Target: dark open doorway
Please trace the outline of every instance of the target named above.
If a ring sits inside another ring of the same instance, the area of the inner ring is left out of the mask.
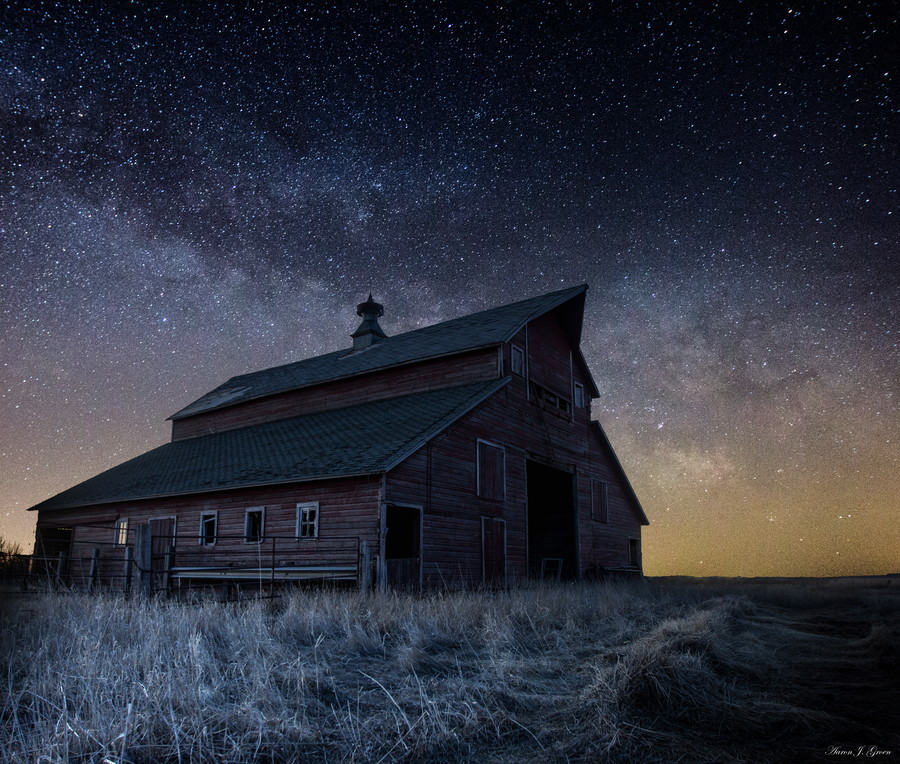
[[[36,572],[43,576],[61,576],[65,575],[71,551],[73,532],[73,527],[38,525],[36,533],[35,555]]]
[[[577,577],[576,529],[573,474],[532,460],[526,460],[527,475],[529,576],[537,578],[547,577],[571,580]]]
[[[385,513],[386,532],[385,545],[385,564],[388,584],[397,588],[418,589],[420,585],[421,555],[420,546],[420,509],[416,507],[387,505]]]

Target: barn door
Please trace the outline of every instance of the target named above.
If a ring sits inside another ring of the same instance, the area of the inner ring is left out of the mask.
[[[150,519],[151,535],[151,553],[152,587],[155,592],[165,588],[166,584],[165,578],[166,570],[166,554],[170,547],[175,548],[176,521],[175,517],[165,517]]]
[[[420,585],[421,560],[420,551],[420,509],[416,507],[387,505],[385,509],[386,532],[385,545],[385,563],[388,583],[396,588],[418,589]]]
[[[506,582],[506,524],[504,520],[498,518],[482,517],[482,546],[483,568],[483,580],[486,585],[493,586],[504,586]]]

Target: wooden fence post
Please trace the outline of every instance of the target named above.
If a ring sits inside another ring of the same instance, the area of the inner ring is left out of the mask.
[[[133,562],[133,548],[130,546],[126,546],[124,551],[125,555],[124,562],[124,593],[126,596],[130,595],[132,578]]]
[[[164,565],[165,569],[164,578],[164,588],[167,594],[169,594],[171,589],[172,569],[174,565],[174,545],[170,543],[167,548]]]
[[[360,550],[360,562],[361,568],[359,576],[359,583],[360,591],[367,594],[371,593],[372,583],[372,557],[370,544],[368,540],[362,540]]]
[[[60,551],[58,555],[55,580],[56,586],[61,586],[63,582],[63,577],[66,569],[67,555],[65,551]]]
[[[275,591],[275,576],[276,554],[276,539],[273,535],[272,540],[271,562],[270,585],[270,596],[274,597]]]
[[[387,520],[386,516],[387,506],[382,502],[379,535],[379,548],[376,565],[376,586],[379,592],[385,592],[388,588],[388,581],[386,560],[385,555],[387,532]]]
[[[22,573],[22,591],[28,591],[29,582],[34,570],[34,559],[33,554],[29,556],[24,556],[22,560],[22,565],[21,569]]]
[[[152,593],[152,540],[151,525],[149,523],[136,526],[134,550],[134,563],[138,570],[138,592],[141,597],[148,598]]]
[[[99,548],[95,548],[92,555],[88,584],[89,591],[93,591],[97,585],[99,574],[99,568],[100,552]]]

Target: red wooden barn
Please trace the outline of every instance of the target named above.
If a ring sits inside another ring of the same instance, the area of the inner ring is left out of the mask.
[[[72,584],[109,582],[122,575],[140,525],[152,532],[152,565],[168,585],[214,580],[241,582],[323,579],[354,579],[417,587],[482,583],[496,585],[532,577],[575,579],[611,570],[641,573],[641,527],[648,521],[600,424],[591,419],[591,400],[599,394],[579,347],[587,286],[581,285],[389,337],[378,324],[384,309],[370,298],[356,309],[362,320],[350,348],[230,379],[172,416],[172,441],[94,477],[31,508],[38,513],[35,556],[52,560],[53,570]]]

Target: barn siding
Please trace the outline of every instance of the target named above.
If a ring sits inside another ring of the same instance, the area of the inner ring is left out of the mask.
[[[39,525],[74,526],[69,572],[73,584],[85,582],[93,549],[101,549],[101,577],[119,576],[124,555],[123,548],[112,546],[115,521],[120,518],[129,518],[130,542],[134,539],[134,528],[155,518],[176,516],[176,565],[215,564],[228,563],[249,564],[257,549],[271,552],[271,544],[256,545],[243,542],[245,510],[252,507],[265,507],[264,537],[280,536],[293,538],[296,531],[296,504],[306,502],[319,502],[319,540],[276,541],[277,565],[292,562],[311,564],[316,555],[309,551],[318,545],[344,558],[355,552],[355,543],[348,540],[329,542],[340,537],[355,537],[376,546],[378,541],[381,482],[379,476],[370,476],[224,491],[200,495],[142,500],[113,505],[48,511],[40,516]],[[199,545],[200,517],[205,512],[218,512],[218,535],[223,537],[212,548]],[[270,556],[261,563],[272,564]]]
[[[513,581],[527,576],[527,459],[532,458],[574,473],[580,575],[590,574],[592,566],[619,567],[628,566],[628,537],[640,538],[639,510],[632,505],[615,466],[590,428],[589,407],[573,408],[569,415],[530,397],[525,378],[514,374],[508,385],[390,472],[386,479],[386,497],[393,502],[423,505],[423,579],[429,583],[482,580],[481,516],[494,517],[506,520],[508,580]],[[528,351],[527,375],[562,394],[575,381],[582,383],[589,397],[590,383],[579,364],[570,363],[568,340],[555,317],[549,322],[547,315],[530,324],[511,340]],[[506,453],[506,496],[502,502],[477,496],[477,441],[481,439],[503,446]],[[609,482],[609,523],[600,523],[591,519],[591,478]],[[504,370],[510,370],[510,344],[504,346]]]
[[[368,374],[363,377],[354,377],[279,394],[172,421],[172,441],[179,440],[310,413],[340,408],[396,396],[493,379],[499,376],[497,352],[494,347],[477,350]]]
[[[536,319],[528,324],[528,351],[530,378],[531,381],[563,396],[570,402],[572,401],[572,386],[570,352],[570,343],[554,311]]]
[[[581,520],[586,531],[580,539],[582,556],[593,561],[597,565],[605,567],[627,566],[629,558],[628,538],[641,538],[641,526],[638,511],[626,491],[618,472],[595,435],[591,433],[589,437],[591,460],[584,477],[579,483],[580,504],[584,509]],[[609,522],[605,524],[591,518],[591,478],[607,482],[609,486]]]

